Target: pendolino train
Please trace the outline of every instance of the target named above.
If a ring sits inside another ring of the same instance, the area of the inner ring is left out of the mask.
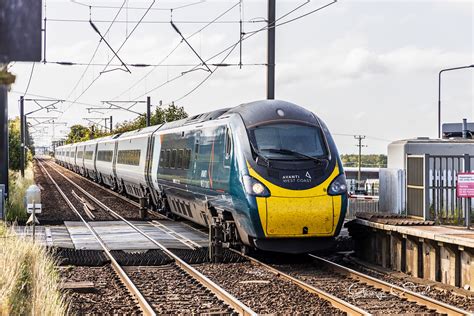
[[[80,143],[62,146],[55,148],[55,158],[58,163],[117,191],[138,198],[146,198],[153,207],[160,211],[182,217],[204,226],[220,223],[223,227],[225,241],[236,246],[246,247],[278,252],[299,253],[312,251],[330,246],[341,229],[347,207],[347,189],[343,169],[335,143],[326,125],[313,113],[292,103],[275,100],[264,100],[193,116],[185,119]]]

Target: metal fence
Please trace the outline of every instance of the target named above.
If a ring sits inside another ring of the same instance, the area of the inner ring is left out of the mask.
[[[461,225],[469,226],[472,222],[472,203],[471,198],[458,198],[456,190],[458,174],[464,172],[472,172],[474,165],[474,156],[467,155],[457,156],[441,156],[427,155],[425,159],[426,167],[428,175],[426,179],[426,186],[425,197],[428,204],[427,215],[428,219],[434,220],[442,224]]]
[[[432,220],[442,224],[471,226],[472,221],[472,198],[457,198],[457,178],[459,173],[468,172],[472,172],[474,165],[474,156],[466,155],[426,155],[407,155],[407,179],[406,188],[407,194],[406,209],[408,215],[421,217],[427,220]]]
[[[379,200],[378,196],[349,196],[348,210],[346,215],[346,219],[354,219],[357,212],[362,212],[379,213]]]

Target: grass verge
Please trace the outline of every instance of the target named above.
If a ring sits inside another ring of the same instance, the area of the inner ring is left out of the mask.
[[[0,315],[67,315],[67,305],[60,291],[59,284],[59,277],[55,268],[55,262],[44,247],[34,244],[29,240],[17,238],[11,230],[7,228],[0,222],[1,226],[0,233],[0,279]]]
[[[9,198],[6,204],[6,220],[9,222],[26,222],[28,216],[25,209],[24,200],[25,195],[27,190],[30,185],[34,184],[34,176],[32,163],[29,163],[27,168],[25,170],[25,175],[23,179],[20,175],[20,172],[10,170],[9,175]]]

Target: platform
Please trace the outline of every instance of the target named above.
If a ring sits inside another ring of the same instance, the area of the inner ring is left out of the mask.
[[[347,224],[350,235],[354,238],[356,255],[365,260],[398,271],[404,272],[410,275],[455,286],[474,291],[474,230],[458,227],[435,225],[396,225],[379,223],[374,220],[370,220],[357,218]]]
[[[208,246],[208,238],[206,234],[181,222],[164,220],[162,221],[137,221],[131,222],[152,238],[167,248],[182,249],[193,249]],[[37,226],[35,240],[39,243],[47,246],[88,250],[101,250],[102,248],[96,238],[82,222],[66,221],[64,225],[56,226]],[[94,229],[108,248],[111,250],[139,250],[158,249],[159,247],[124,222],[114,221],[98,221],[89,223]],[[20,236],[31,238],[32,234],[31,227],[18,226],[14,229]]]

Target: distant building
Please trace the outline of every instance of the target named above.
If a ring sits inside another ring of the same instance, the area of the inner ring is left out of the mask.
[[[365,194],[372,195],[378,195],[378,190],[379,176],[380,168],[370,167],[361,167],[361,182],[359,186],[361,190],[365,191]],[[358,167],[344,167],[349,193],[356,193],[357,187],[358,171]]]

